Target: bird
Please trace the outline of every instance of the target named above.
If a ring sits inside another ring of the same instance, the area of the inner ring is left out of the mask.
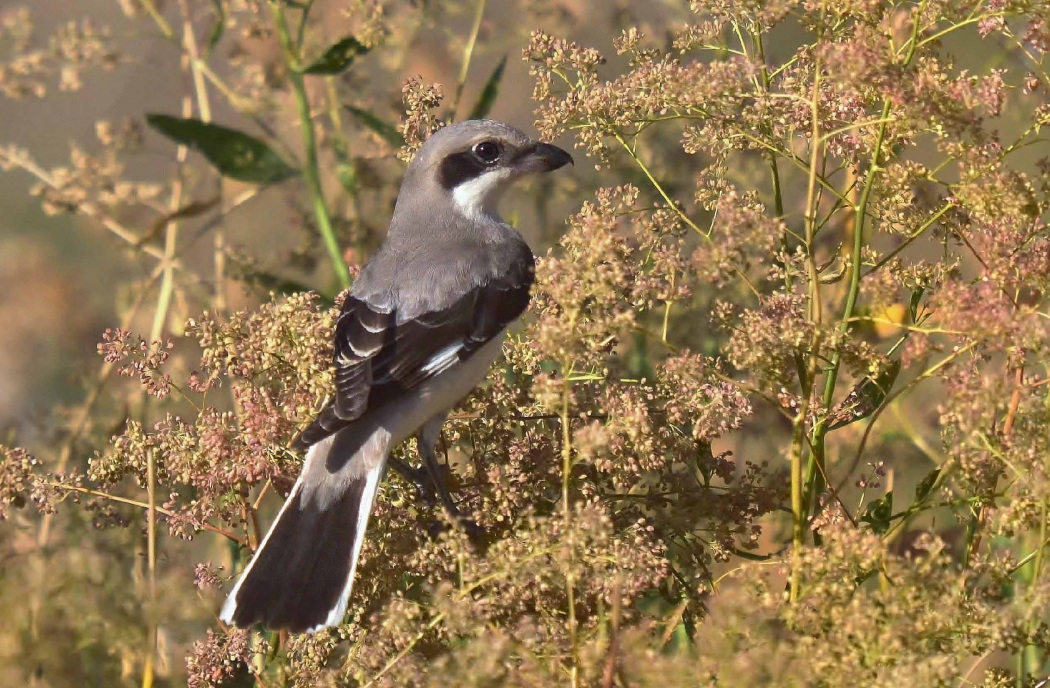
[[[243,629],[258,624],[277,631],[314,632],[343,622],[369,517],[391,450],[414,435],[425,467],[446,508],[454,513],[454,503],[438,478],[436,448],[441,428],[452,408],[473,390],[500,354],[507,327],[527,310],[535,273],[534,254],[519,232],[500,217],[497,206],[503,192],[520,178],[553,171],[574,162],[563,148],[534,139],[513,126],[494,120],[467,120],[438,129],[423,143],[406,170],[383,243],[362,268],[346,295],[334,331],[334,393],[314,420],[293,440],[292,449],[306,452],[303,467],[278,515],[227,598],[219,618]]]

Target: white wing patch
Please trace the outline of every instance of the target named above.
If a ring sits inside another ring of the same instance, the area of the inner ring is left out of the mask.
[[[434,375],[447,370],[450,366],[459,361],[458,355],[463,346],[463,342],[457,342],[442,349],[429,358],[421,368],[421,371],[429,375]]]

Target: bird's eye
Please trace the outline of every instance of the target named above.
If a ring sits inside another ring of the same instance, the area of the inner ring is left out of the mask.
[[[500,159],[502,152],[500,145],[496,142],[491,140],[485,140],[474,145],[473,150],[473,154],[478,160],[487,165],[491,165],[495,163]]]

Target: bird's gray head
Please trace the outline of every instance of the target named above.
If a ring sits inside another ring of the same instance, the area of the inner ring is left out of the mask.
[[[398,210],[417,202],[436,203],[444,198],[450,200],[454,211],[469,219],[497,218],[496,205],[502,193],[513,181],[529,174],[552,171],[573,162],[572,157],[561,148],[534,140],[516,128],[494,120],[467,120],[440,129],[427,140],[411,162],[398,199]]]

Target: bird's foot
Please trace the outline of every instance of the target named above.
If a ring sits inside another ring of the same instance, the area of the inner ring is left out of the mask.
[[[424,468],[414,468],[406,462],[391,456],[389,460],[390,467],[404,479],[415,486],[421,499],[429,506],[434,506],[437,502],[437,491],[430,476],[430,472]]]
[[[448,530],[450,526],[463,530],[471,542],[476,544],[482,541],[485,536],[485,530],[475,521],[457,514],[452,520],[451,525],[449,521],[432,521],[428,528],[428,533],[431,538],[436,538]]]

